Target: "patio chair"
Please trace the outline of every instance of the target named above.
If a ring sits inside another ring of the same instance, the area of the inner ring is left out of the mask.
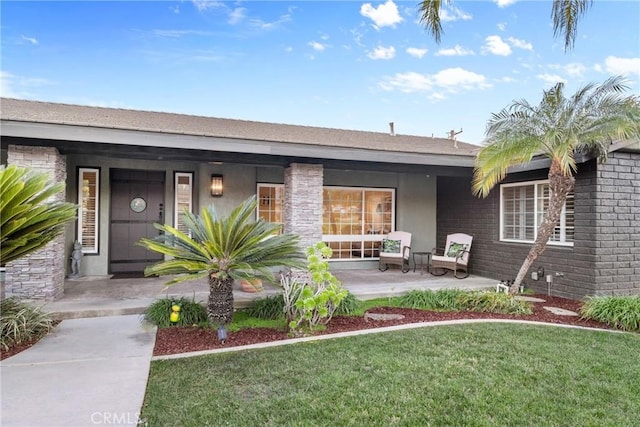
[[[388,234],[386,238],[382,240],[379,256],[379,271],[387,271],[389,263],[390,264],[400,265],[403,273],[409,272],[409,260],[411,240],[411,233],[400,231],[395,231]]]
[[[454,278],[462,279],[469,276],[467,265],[469,261],[471,244],[472,244],[473,237],[469,235],[461,233],[447,235],[446,245],[442,255],[438,255],[438,249],[433,249],[433,253],[431,260],[430,271],[432,275],[439,276],[446,274],[449,270],[453,271]],[[464,276],[458,276],[459,272],[463,272]]]

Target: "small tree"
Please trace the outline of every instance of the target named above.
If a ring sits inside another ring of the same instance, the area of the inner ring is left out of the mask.
[[[302,267],[302,254],[298,248],[298,236],[291,234],[274,235],[279,229],[280,225],[266,222],[262,219],[254,220],[257,204],[254,195],[237,207],[226,217],[219,217],[213,206],[203,208],[199,216],[185,211],[184,222],[190,234],[186,234],[169,225],[155,224],[156,228],[165,233],[154,239],[141,239],[139,244],[150,250],[169,256],[171,258],[145,268],[145,275],[179,275],[167,283],[173,284],[189,280],[208,277],[210,290],[207,308],[208,317],[213,323],[223,327],[231,322],[233,314],[233,284],[235,280],[258,278],[270,281],[276,280],[270,268],[278,266]]]
[[[634,141],[640,139],[640,103],[638,97],[620,95],[628,89],[623,78],[619,76],[609,79],[600,85],[591,83],[581,88],[572,96],[567,98],[563,93],[564,83],[559,83],[545,92],[539,105],[531,105],[526,100],[517,101],[493,116],[487,124],[487,144],[478,154],[474,171],[473,190],[476,195],[486,197],[492,188],[506,176],[509,167],[530,162],[534,156],[544,156],[550,159],[551,163],[548,175],[550,195],[549,202],[532,248],[523,263],[510,289],[511,294],[516,292],[532,264],[543,251],[559,219],[568,194],[574,189],[576,165],[575,154],[580,153],[596,156],[601,162],[606,161],[612,141]]]
[[[52,184],[47,173],[41,172],[34,172],[27,168],[14,165],[0,167],[0,266],[4,267],[6,264],[41,248],[63,232],[65,223],[75,218],[77,208],[74,204],[49,200],[49,198],[63,191],[65,187],[64,183]]]

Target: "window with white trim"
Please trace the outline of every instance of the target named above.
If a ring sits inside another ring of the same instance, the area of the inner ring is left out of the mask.
[[[323,187],[323,239],[333,251],[332,259],[370,259],[379,257],[379,245],[383,238],[393,229],[395,210],[395,189],[372,188],[335,187]]]
[[[533,243],[537,235],[538,228],[541,224],[549,203],[550,193],[548,180],[531,182],[508,184],[501,185],[500,224],[500,241]],[[549,240],[549,244],[573,246],[574,236],[574,194],[570,192],[563,208],[559,222],[556,226]]]
[[[77,240],[81,243],[83,254],[98,254],[99,250],[99,226],[98,222],[99,214],[99,174],[100,172],[98,168],[78,168],[78,203],[79,207],[78,218],[78,236]]]
[[[175,172],[174,175],[175,190],[174,199],[174,227],[185,234],[189,234],[189,231],[184,222],[184,215],[185,209],[188,213],[193,211],[193,173],[189,172]]]
[[[284,225],[284,184],[257,184],[257,217],[261,218],[267,222],[278,224],[280,225],[280,229],[279,233],[282,233]]]

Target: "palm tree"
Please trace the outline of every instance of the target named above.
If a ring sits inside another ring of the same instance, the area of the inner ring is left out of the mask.
[[[50,198],[63,191],[65,187],[64,183],[51,184],[48,173],[31,171],[30,169],[13,165],[0,167],[0,266],[3,267],[8,263],[27,255],[41,248],[63,232],[65,223],[75,218],[77,206],[66,202],[51,201]]]
[[[299,268],[303,266],[303,255],[298,247],[298,236],[290,234],[275,235],[280,226],[260,219],[253,221],[257,204],[254,195],[237,207],[226,217],[219,217],[216,213],[214,207],[203,208],[199,216],[185,211],[184,222],[189,231],[188,235],[169,225],[155,224],[155,227],[165,233],[155,239],[141,239],[140,244],[148,249],[172,257],[145,269],[145,275],[179,275],[168,282],[170,284],[207,277],[210,290],[207,308],[208,315],[212,322],[222,327],[231,322],[233,313],[233,280],[256,278],[273,281],[272,267],[283,266]]]
[[[594,0],[554,0],[553,2],[551,15],[553,24],[554,37],[563,36],[565,43],[565,51],[573,47],[577,33],[577,25],[580,18],[584,15],[591,5]],[[420,23],[429,31],[437,43],[440,43],[443,32],[440,16],[442,4],[450,5],[454,0],[423,0],[419,4]]]
[[[559,219],[567,196],[574,188],[576,165],[575,155],[579,153],[595,156],[602,162],[606,161],[610,145],[614,141],[624,142],[640,138],[640,99],[635,96],[621,96],[628,88],[624,79],[617,75],[598,85],[590,83],[577,90],[573,96],[566,98],[563,93],[564,83],[559,83],[544,93],[540,105],[534,106],[524,100],[516,101],[497,114],[493,114],[487,125],[487,145],[481,149],[476,159],[473,182],[473,193],[485,198],[494,186],[505,178],[509,167],[530,162],[534,156],[544,156],[552,160],[548,174],[550,196],[549,203],[532,248],[524,261],[510,290],[515,293],[532,264],[543,251]]]

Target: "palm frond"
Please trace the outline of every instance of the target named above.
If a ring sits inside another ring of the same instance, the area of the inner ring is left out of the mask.
[[[586,13],[589,8],[592,4],[592,0],[554,0],[551,13],[553,24],[553,31],[554,37],[562,36],[564,38],[565,50],[573,47],[576,39],[578,22]]]
[[[482,148],[477,156],[473,181],[473,193],[486,198],[491,189],[506,176],[509,167],[529,162],[536,155],[548,157],[564,175],[569,176],[576,172],[575,154],[579,152],[596,155],[600,161],[606,160],[611,142],[615,140],[626,141],[640,138],[640,103],[637,96],[623,96],[623,91],[627,89],[626,80],[620,76],[613,76],[601,84],[589,83],[580,88],[570,97],[564,97],[564,83],[559,83],[544,92],[540,103],[535,106],[524,100],[515,101],[498,113],[493,114],[487,124],[486,132],[488,145]]]
[[[443,1],[439,0],[423,0],[418,5],[419,22],[432,36],[438,45],[441,41],[441,37],[444,32],[441,24],[440,13]],[[444,4],[450,4],[452,0],[444,0]]]

